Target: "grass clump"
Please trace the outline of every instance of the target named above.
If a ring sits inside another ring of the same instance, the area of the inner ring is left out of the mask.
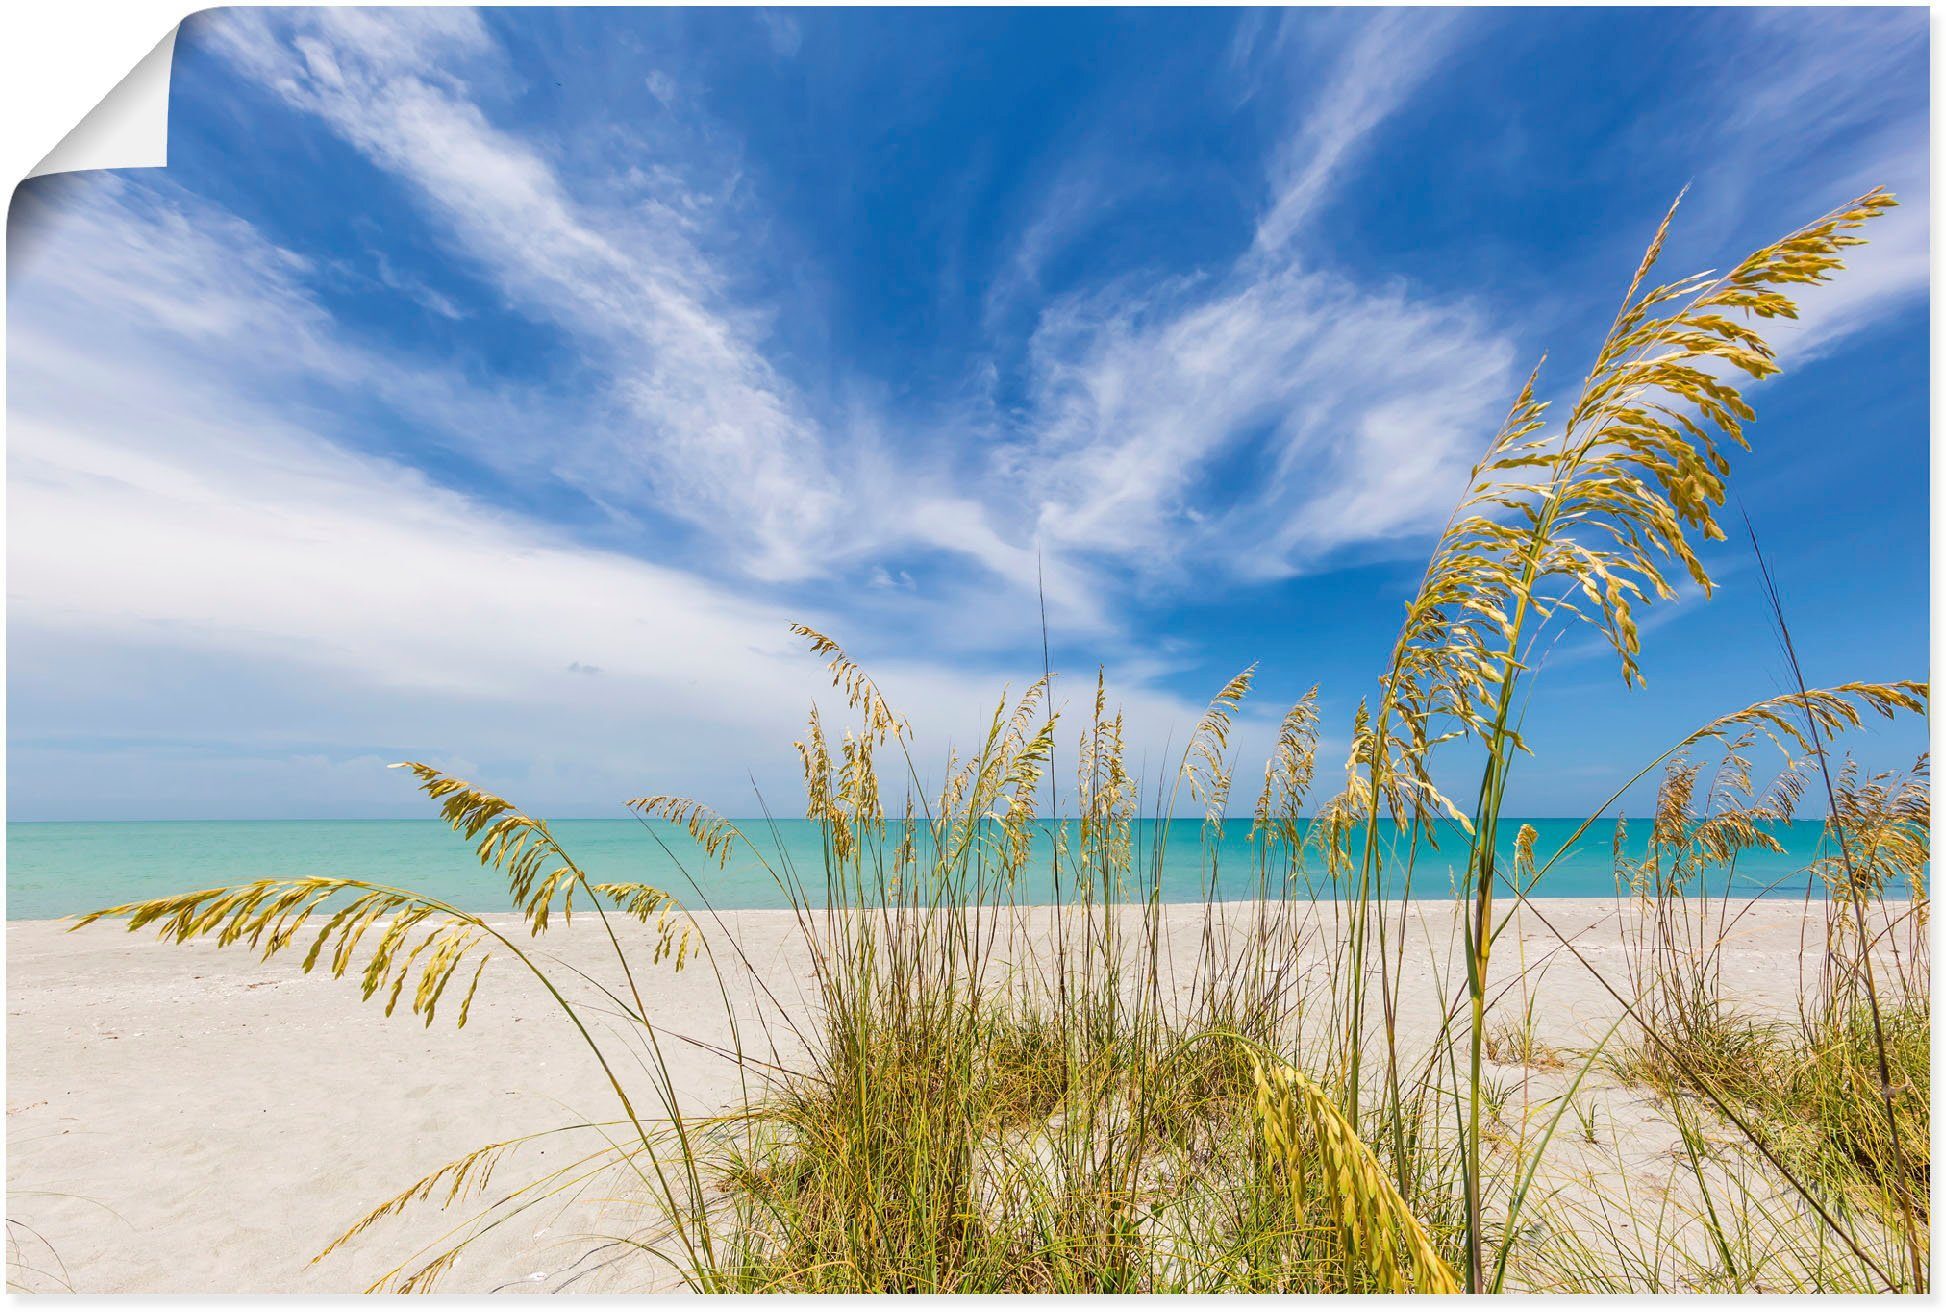
[[[1929,1210],[1930,1126],[1930,1007],[1922,1003],[1887,1012],[1876,1027],[1868,1013],[1855,1009],[1820,1024],[1809,1038],[1779,1064],[1786,1078],[1769,1088],[1775,1117],[1807,1128],[1813,1165],[1838,1187],[1869,1190],[1908,1201],[1923,1218]],[[1890,1066],[1895,1118],[1889,1125],[1880,1113],[1877,1057],[1881,1035]]]

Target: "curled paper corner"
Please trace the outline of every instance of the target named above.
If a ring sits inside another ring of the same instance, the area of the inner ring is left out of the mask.
[[[169,87],[178,27],[171,28],[156,46],[27,174],[29,178],[69,171],[167,166]]]

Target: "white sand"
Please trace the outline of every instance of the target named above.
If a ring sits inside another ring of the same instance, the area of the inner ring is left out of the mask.
[[[430,1170],[485,1143],[617,1111],[602,1074],[544,994],[507,959],[495,960],[463,1032],[444,1016],[430,1027],[361,1000],[354,982],[299,972],[297,954],[262,964],[248,950],[167,946],[107,924],[70,934],[53,921],[7,924],[7,1093],[10,1278],[19,1286],[87,1292],[355,1292],[470,1213],[422,1206],[314,1266],[308,1259],[368,1208]],[[531,1210],[481,1243],[441,1286],[446,1290],[635,1288],[651,1278],[640,1259],[618,1261],[592,1237],[628,1232],[635,1209],[602,1179],[584,1195]],[[1561,1049],[1592,1043],[1618,1014],[1613,1001],[1545,928],[1525,919],[1519,947],[1510,933],[1496,952],[1496,976],[1511,981],[1528,962],[1541,1038]],[[1726,956],[1725,988],[1754,1008],[1789,1014],[1799,993],[1800,904],[1755,906],[1733,930]],[[806,952],[788,912],[730,913],[716,938],[734,937],[786,1010],[802,1016]],[[717,1045],[730,1042],[716,979],[694,966],[677,975],[660,966],[642,976],[652,1019],[667,1031]],[[1451,914],[1444,904],[1420,904],[1406,955],[1403,1025],[1423,1037],[1436,1018],[1434,967],[1456,985],[1464,971],[1446,955]],[[1667,1163],[1672,1141],[1644,1093],[1596,1077],[1597,1122],[1631,1161]],[[1625,959],[1612,902],[1553,899],[1537,905],[1616,986],[1626,987]],[[728,1105],[738,1098],[737,1075],[726,1060],[679,1041],[669,1051],[688,1114]],[[607,945],[594,921],[581,917],[542,940],[545,951],[591,970],[603,969]],[[747,1022],[766,1016],[784,1060],[800,1055],[739,964],[725,961],[731,994]],[[1187,974],[1201,930],[1201,907],[1169,908],[1170,937],[1179,972]],[[558,1140],[508,1168],[493,1195],[568,1157],[572,1145]],[[1568,1075],[1508,1068],[1536,1099],[1558,1092]],[[653,1109],[640,1068],[623,1073]]]

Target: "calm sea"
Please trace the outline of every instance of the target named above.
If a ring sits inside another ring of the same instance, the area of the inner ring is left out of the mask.
[[[6,918],[33,919],[67,916],[122,902],[259,878],[305,875],[349,876],[425,892],[471,910],[506,910],[510,905],[503,883],[475,863],[466,844],[436,820],[402,821],[90,822],[7,823]],[[664,886],[694,902],[696,887],[718,908],[759,908],[785,905],[772,879],[755,861],[740,855],[724,871],[699,858],[687,837],[665,825],[623,819],[555,821],[555,835],[597,881],[641,881]],[[1198,821],[1178,820],[1161,832],[1155,822],[1139,822],[1135,838],[1148,868],[1159,838],[1165,901],[1200,901],[1209,877]],[[1734,880],[1739,891],[1803,897],[1806,865],[1820,854],[1821,825],[1801,822],[1777,831],[1786,852],[1746,854]],[[1613,894],[1612,822],[1597,824],[1545,875],[1535,895],[1563,897]],[[789,863],[812,888],[821,888],[820,832],[806,820],[747,824],[774,867]],[[1251,897],[1258,886],[1258,853],[1246,820],[1230,822],[1215,848],[1218,898]],[[1420,852],[1413,896],[1448,897],[1466,854],[1458,832],[1435,852]],[[1538,819],[1537,855],[1544,863],[1572,834],[1579,821]],[[1021,901],[1045,901],[1049,878],[1045,859],[1030,865],[1017,892]],[[1503,819],[1501,869],[1511,871],[1511,841],[1521,821]],[[1636,847],[1646,844],[1648,825],[1639,822],[1630,829]],[[1311,869],[1306,883],[1328,890],[1321,871]]]

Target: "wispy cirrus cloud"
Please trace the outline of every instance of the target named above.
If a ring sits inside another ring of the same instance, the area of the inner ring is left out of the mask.
[[[1451,11],[1371,10],[1343,38],[1323,76],[1302,87],[1302,110],[1293,116],[1295,126],[1270,165],[1271,201],[1259,221],[1254,242],[1259,251],[1278,251],[1313,217],[1367,138],[1402,106],[1453,43],[1456,22]],[[1265,53],[1255,57],[1266,62],[1289,58],[1294,10],[1283,15]]]
[[[1288,573],[1340,548],[1385,542],[1423,526],[1450,494],[1466,448],[1505,390],[1509,349],[1475,308],[1419,301],[1402,283],[1371,287],[1305,265],[1291,238],[1377,128],[1434,66],[1449,25],[1386,14],[1330,28],[1323,84],[1282,73],[1271,81],[1309,87],[1293,99],[1290,133],[1266,166],[1267,203],[1253,244],[1228,267],[1190,276],[1128,277],[1044,304],[1026,354],[1029,407],[1002,424],[995,462],[915,457],[918,446],[816,409],[763,352],[763,306],[740,300],[712,258],[711,216],[667,199],[647,222],[570,184],[540,144],[494,126],[479,99],[501,73],[493,40],[475,16],[248,12],[225,15],[217,38],[236,63],[295,107],[315,115],[418,193],[442,230],[526,311],[557,323],[600,354],[613,402],[642,426],[578,445],[562,472],[608,504],[654,506],[723,539],[759,579],[805,578],[851,560],[873,567],[911,548],[969,557],[1014,598],[1045,588],[1071,626],[1100,628],[1102,578],[1089,561],[1158,573],[1157,542],[1178,544],[1181,561],[1244,576]],[[988,305],[1033,293],[1040,265],[1101,191],[1070,172],[1026,233]],[[1253,471],[1244,490],[1203,486],[1212,470],[1227,463]],[[682,160],[653,161],[662,188],[695,188]],[[1289,58],[1296,45],[1282,30],[1253,59]],[[844,508],[862,493],[876,512],[862,521]],[[1224,546],[1238,532],[1250,535],[1250,552]]]
[[[999,486],[965,496],[963,462],[921,455],[922,445],[885,434],[882,420],[836,407],[822,412],[765,354],[765,328],[773,310],[724,271],[724,255],[748,237],[723,217],[716,197],[742,186],[737,175],[700,177],[710,166],[666,151],[606,173],[570,175],[546,145],[495,126],[479,101],[505,74],[501,51],[471,11],[241,10],[220,14],[213,37],[235,64],[299,110],[313,114],[417,193],[438,230],[526,313],[564,329],[583,347],[617,417],[582,415],[555,452],[555,472],[613,512],[685,520],[726,559],[760,582],[785,582],[878,565],[912,549],[970,558],[986,578],[960,578],[943,589],[954,607],[1014,608],[1024,625],[1023,599],[1042,591],[1072,629],[1098,632],[1108,621],[1094,585],[1068,561],[1041,559],[1033,542],[1006,538],[999,526],[1019,519],[991,501]],[[794,21],[779,15],[768,32],[796,31]]]
[[[1312,569],[1347,549],[1382,549],[1437,526],[1516,387],[1526,350],[1488,300],[1441,297],[1402,278],[1365,280],[1325,262],[1328,206],[1392,117],[1404,111],[1466,35],[1463,17],[1399,10],[1353,15],[1245,15],[1230,55],[1242,103],[1291,99],[1289,129],[1265,162],[1265,198],[1251,245],[1226,264],[1170,275],[1132,274],[1048,301],[1029,348],[1029,404],[1001,467],[1041,497],[1034,529],[1041,539],[1087,556],[1115,557],[1142,572],[1273,576]],[[1727,79],[1717,119],[1685,129],[1718,137],[1723,158],[1766,160],[1870,118],[1869,85],[1903,58],[1920,27],[1903,19],[1860,25],[1796,16],[1758,20],[1790,71]],[[1923,204],[1882,221],[1833,286],[1805,290],[1803,317],[1773,334],[1787,363],[1802,364],[1925,291],[1930,267]],[[1831,203],[1876,181],[1924,185],[1923,155],[1906,140],[1834,180],[1828,166],[1804,184]],[[1024,235],[1014,266],[1035,268],[1046,238],[1040,224]],[[1042,211],[1051,221],[1071,209],[1058,189]],[[1843,28],[1822,50],[1821,31]]]
[[[1419,302],[1401,288],[1372,289],[1291,263],[1271,269],[1253,261],[1225,275],[1060,301],[1043,316],[1032,349],[1035,406],[1030,441],[1013,451],[1023,484],[1045,490],[1037,528],[1047,538],[1079,549],[1142,557],[1166,544],[1182,563],[1217,559],[1245,576],[1285,573],[1337,547],[1387,540],[1442,513],[1479,440],[1479,423],[1504,403],[1512,350],[1474,310]],[[1211,481],[1212,467],[1221,463],[1236,477]]]
[[[1250,96],[1264,98],[1294,86],[1288,128],[1265,166],[1265,204],[1251,244],[1223,265],[1170,276],[1131,274],[1050,300],[1041,312],[1028,352],[1030,404],[1001,468],[1038,497],[1033,530],[1043,540],[1087,555],[1116,557],[1149,574],[1205,570],[1247,577],[1277,576],[1310,567],[1337,550],[1389,542],[1438,521],[1510,388],[1512,347],[1479,306],[1433,298],[1399,280],[1368,283],[1308,259],[1299,236],[1373,134],[1433,69],[1454,35],[1446,18],[1382,12],[1319,23],[1315,15],[1243,18],[1231,58]],[[1057,190],[1015,254],[1014,269],[1035,267],[1047,240],[1044,230],[1074,208]]]
[[[239,216],[160,177],[141,183],[106,174],[52,178],[19,200],[12,263],[10,364],[16,375],[10,403],[55,401],[85,407],[101,404],[112,392],[82,383],[88,369],[116,377],[123,361],[147,361],[246,400],[321,410],[331,415],[335,439],[372,447],[380,441],[363,423],[364,412],[376,406],[428,445],[463,449],[510,476],[531,472],[537,458],[534,435],[547,431],[546,417],[560,414],[561,398],[471,373],[347,334],[321,303],[314,288],[338,271],[314,259],[270,242]]]
[[[1747,8],[1710,11],[1695,33],[1699,45],[1725,52],[1721,67],[1676,98],[1643,106],[1622,134],[1630,154],[1687,162],[1692,171],[1669,258],[1690,265],[1718,262],[1882,185],[1901,197],[1901,206],[1871,225],[1865,245],[1849,251],[1844,274],[1826,286],[1801,289],[1799,320],[1771,325],[1768,334],[1787,368],[1810,362],[1846,338],[1913,304],[1930,286],[1930,147],[1925,129],[1926,93],[1927,31],[1926,15],[1915,8]],[[1615,239],[1604,258],[1624,260],[1641,238]]]
[[[9,407],[9,639],[14,658],[16,802],[42,814],[92,814],[99,798],[166,815],[178,771],[238,814],[286,813],[296,795],[327,811],[409,805],[371,746],[432,756],[547,806],[578,806],[665,786],[747,811],[751,779],[777,800],[794,793],[788,733],[829,682],[786,630],[790,620],[810,620],[855,641],[884,687],[939,737],[977,734],[1001,683],[1037,673],[963,660],[890,659],[843,614],[742,593],[687,570],[584,544],[562,529],[449,488],[410,463],[349,447],[321,421],[331,413],[289,403],[289,385],[301,374],[341,387],[453,393],[453,381],[374,354],[346,336],[307,287],[312,267],[243,221],[168,185],[100,176],[58,183],[58,213],[34,258],[14,270]],[[1197,711],[1131,670],[1121,684],[1138,740],[1157,748]],[[279,753],[260,738],[263,724],[304,750]],[[103,359],[115,361],[115,386],[101,386]]]
[[[1724,80],[1723,89],[1723,129],[1734,134],[1753,133],[1768,138],[1794,137],[1799,148],[1814,147],[1844,131],[1884,124],[1884,112],[1897,97],[1925,94],[1923,86],[1896,77],[1901,68],[1924,54],[1927,35],[1926,15],[1917,9],[1875,8],[1848,9],[1753,9],[1729,16],[1747,33],[1743,76]]]
[[[1870,227],[1867,244],[1850,252],[1845,273],[1827,286],[1805,290],[1800,321],[1780,326],[1774,338],[1787,367],[1807,363],[1887,315],[1921,302],[1930,289],[1930,141],[1910,125],[1925,118],[1924,85],[1900,72],[1926,66],[1928,32],[1924,13],[1916,10],[1862,9],[1849,11],[1755,9],[1733,15],[1752,43],[1750,71],[1722,87],[1716,154],[1746,173],[1781,167],[1801,207],[1794,217],[1804,220],[1880,185],[1900,196],[1903,204]],[[1837,140],[1849,141],[1843,152],[1828,151]]]
[[[417,193],[444,233],[523,311],[558,325],[604,360],[614,400],[639,422],[639,429],[561,452],[562,473],[605,499],[646,502],[706,529],[723,529],[752,573],[765,578],[802,577],[837,526],[842,506],[839,471],[819,423],[761,350],[760,327],[731,299],[721,274],[674,216],[685,206],[679,179],[653,212],[577,197],[540,148],[492,123],[474,96],[469,73],[489,88],[503,74],[493,38],[472,11],[234,10],[211,27],[214,39],[239,65],[294,107],[316,115]]]

